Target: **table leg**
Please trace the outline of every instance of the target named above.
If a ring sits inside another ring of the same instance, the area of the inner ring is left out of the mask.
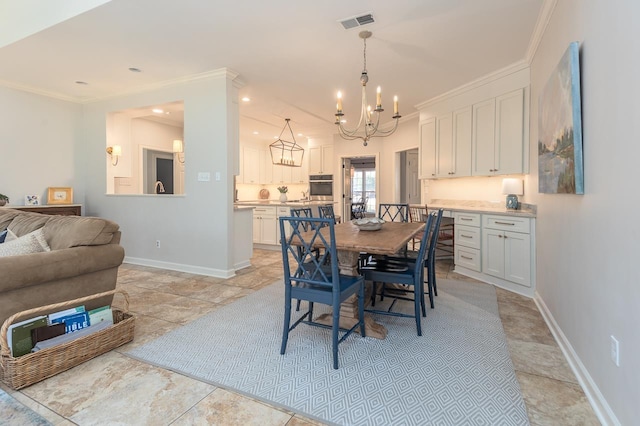
[[[349,329],[358,323],[358,308],[357,295],[354,295],[341,304],[340,313],[340,328]],[[350,251],[338,250],[339,271],[342,275],[357,276],[357,264],[359,257],[359,253]],[[386,328],[382,325],[374,321],[369,315],[365,315],[365,328],[366,336],[380,339],[384,339],[387,334]],[[331,314],[323,314],[314,321],[328,325],[332,325],[332,318]],[[365,285],[365,305],[369,302],[372,289]],[[357,327],[355,332],[360,332]]]

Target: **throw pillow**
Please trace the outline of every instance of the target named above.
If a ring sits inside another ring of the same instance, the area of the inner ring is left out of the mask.
[[[5,230],[0,233],[0,243],[4,243],[6,237],[8,232],[9,231]]]
[[[7,241],[0,246],[0,257],[21,255],[49,251],[51,250],[44,237],[44,233],[42,229],[37,230],[16,239],[9,241]]]
[[[11,231],[12,230],[7,229],[7,234],[5,238],[5,242],[8,242],[14,240],[18,238],[16,234]]]

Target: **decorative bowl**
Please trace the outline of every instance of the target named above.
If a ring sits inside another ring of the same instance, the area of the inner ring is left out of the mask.
[[[369,218],[355,219],[351,221],[362,231],[376,231],[381,229],[385,221],[383,219],[373,217]]]

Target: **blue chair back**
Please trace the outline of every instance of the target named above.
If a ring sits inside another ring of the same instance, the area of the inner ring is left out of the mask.
[[[295,283],[303,283],[326,287],[333,287],[333,291],[339,291],[339,278],[334,226],[333,219],[323,218],[281,217],[279,221],[281,235],[285,235],[285,227],[289,224],[292,229],[291,235],[281,240],[284,268],[284,277],[285,285],[288,289]],[[328,237],[320,232],[324,227],[328,227]],[[315,255],[318,248],[323,249],[321,255]]]
[[[311,218],[313,217],[312,210],[311,208],[291,208],[290,213],[292,217],[307,218]],[[304,231],[308,230],[309,223],[305,222],[306,221],[302,221],[297,224],[302,226]]]
[[[378,217],[386,221],[391,222],[407,222],[409,215],[409,204],[379,204]]]
[[[439,209],[436,214],[436,212],[434,212],[429,215],[436,215],[436,217],[430,239],[429,244],[429,248],[428,253],[426,259],[431,259],[435,260],[435,255],[437,244],[443,213],[443,209]],[[422,241],[427,241],[427,237]]]
[[[420,281],[423,282],[424,266],[424,261],[427,254],[427,244],[420,244],[420,246],[414,267],[415,268],[414,273],[420,277]],[[427,216],[424,231],[422,237],[422,241],[426,242],[428,238],[433,223],[437,221],[435,213],[432,213]]]
[[[320,218],[326,218],[333,219],[333,220],[335,224],[335,216],[334,212],[333,205],[327,204],[329,205],[322,205],[318,207],[319,215]]]

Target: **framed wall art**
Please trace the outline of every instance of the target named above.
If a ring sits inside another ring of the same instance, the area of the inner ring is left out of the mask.
[[[48,190],[47,200],[47,204],[73,204],[73,189],[70,187],[49,187]]]
[[[26,195],[25,198],[25,205],[30,206],[35,206],[40,205],[39,195]]]
[[[550,77],[539,97],[538,165],[539,183],[539,192],[554,194],[560,193],[575,194],[584,194],[584,185],[582,137],[579,58],[579,42],[572,42]]]

